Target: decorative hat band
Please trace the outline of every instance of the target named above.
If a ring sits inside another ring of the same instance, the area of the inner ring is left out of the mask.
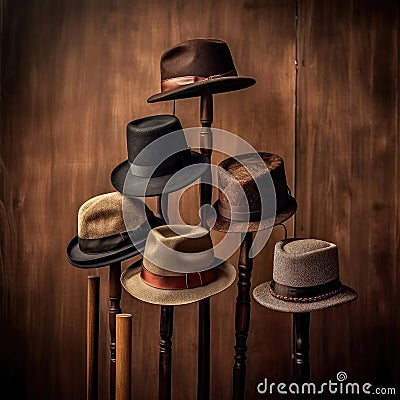
[[[155,274],[142,267],[141,273],[141,277],[144,282],[150,286],[160,289],[171,290],[190,289],[206,285],[216,280],[217,278],[217,268],[210,269],[205,271],[193,273],[188,273],[178,276],[164,276]]]
[[[78,238],[78,243],[81,250],[86,253],[94,253],[92,254],[107,252],[105,251],[117,250],[128,245],[132,245],[131,237],[137,237],[138,241],[145,238],[149,230],[149,223],[152,227],[152,219],[150,216],[149,221],[146,221],[136,228],[132,230],[101,238],[93,239],[88,239]]]
[[[180,169],[184,167],[189,163],[191,154],[190,152],[191,148],[187,148],[171,156],[158,165],[148,165],[146,166],[133,163],[130,164],[130,173],[136,176],[143,177],[152,177],[163,176],[168,174],[173,173]]]
[[[219,200],[218,205],[218,211],[221,216],[229,220],[243,222],[250,222],[257,221],[265,217],[271,217],[271,215],[264,216],[262,210],[255,210],[249,211],[249,206],[232,206],[228,209],[223,206]],[[279,205],[277,201],[276,214],[279,214],[286,206],[290,198],[291,194],[289,188],[287,188],[287,194],[284,198],[280,198]],[[264,211],[268,214],[267,210]]]
[[[238,76],[238,75],[236,70],[232,70],[225,73],[213,75],[208,77],[192,76],[184,76],[171,78],[161,81],[161,92],[168,91],[179,87],[198,82],[210,80],[219,78],[224,77],[234,76]]]
[[[270,287],[270,291],[273,296],[281,300],[291,302],[312,302],[322,300],[331,297],[335,295],[341,291],[342,287],[341,281],[338,278],[327,283],[310,287],[295,287],[283,285],[276,282],[272,280]]]

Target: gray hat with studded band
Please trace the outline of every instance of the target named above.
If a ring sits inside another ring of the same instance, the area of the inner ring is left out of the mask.
[[[267,308],[285,312],[307,312],[319,310],[348,302],[356,299],[357,295],[354,290],[342,284],[339,278],[338,248],[335,244],[316,239],[287,239],[277,243],[275,247],[273,273],[273,280],[260,285],[254,289],[253,294],[256,301]]]

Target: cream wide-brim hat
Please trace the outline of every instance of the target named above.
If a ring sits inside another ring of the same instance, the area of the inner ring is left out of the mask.
[[[258,286],[254,289],[253,294],[254,299],[261,305],[272,310],[283,312],[298,313],[310,312],[324,309],[347,303],[354,300],[358,297],[356,292],[348,286],[342,285],[339,292],[331,297],[321,300],[310,302],[298,302],[281,300],[273,296],[270,289],[272,281],[269,281]]]
[[[123,287],[129,294],[141,301],[158,305],[168,305],[173,306],[193,303],[215,295],[223,291],[233,284],[236,278],[236,270],[234,266],[227,262],[221,260],[221,264],[216,267],[217,272],[217,276],[216,280],[206,285],[194,288],[173,290],[156,288],[149,285],[144,282],[140,275],[142,267],[142,260],[140,260],[127,268],[121,276],[121,282]]]

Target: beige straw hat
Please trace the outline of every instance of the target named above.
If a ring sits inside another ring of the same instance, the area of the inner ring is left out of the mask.
[[[159,218],[157,218],[141,199],[125,196],[118,192],[111,192],[94,197],[85,202],[80,208],[78,214],[78,235],[71,240],[67,248],[67,258],[71,265],[81,268],[96,268],[105,266],[131,258],[139,254],[139,250],[143,250],[146,238],[151,228],[162,224]]]
[[[336,245],[322,240],[312,239],[287,239],[277,243],[275,247],[273,273],[273,280],[260,285],[254,289],[253,294],[256,301],[266,307],[274,310],[294,313],[315,311],[349,302],[357,298],[357,293],[352,289],[342,284],[339,279],[338,249]]]
[[[143,259],[130,266],[121,276],[121,282],[126,291],[134,297],[145,302],[160,305],[180,305],[193,303],[216,294],[228,288],[234,281],[236,277],[236,271],[234,266],[215,257],[209,232],[205,229],[197,226],[179,225],[165,225],[151,230],[147,239]]]

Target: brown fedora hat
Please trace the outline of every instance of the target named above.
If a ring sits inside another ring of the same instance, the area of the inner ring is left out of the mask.
[[[219,259],[214,256],[213,246],[210,234],[206,229],[197,226],[179,225],[166,225],[151,230],[147,239],[143,259],[130,266],[121,276],[121,282],[125,290],[134,297],[142,301],[159,305],[180,305],[192,303],[214,295],[228,288],[234,281],[236,277],[236,268],[229,263]]]
[[[273,272],[273,280],[262,284],[256,287],[252,293],[257,302],[266,307],[277,311],[297,313],[315,311],[346,303],[356,299],[358,294],[349,287],[342,284],[339,278],[339,266],[338,249],[335,244],[316,239],[287,239],[277,243],[275,246]]]
[[[243,89],[254,85],[256,81],[252,78],[238,76],[229,47],[224,41],[213,39],[193,39],[178,44],[167,50],[161,57],[161,92],[150,97],[147,101],[150,103],[162,101],[194,97],[199,96],[203,91],[208,91],[214,94],[233,91]]]
[[[283,160],[277,155],[270,153],[262,152],[260,153],[250,153],[228,158],[221,162],[218,169],[219,200],[213,205],[218,215],[216,221],[211,213],[207,216],[208,226],[218,231],[227,232],[252,232],[269,228],[282,223],[292,216],[297,211],[297,201],[292,197],[287,184]]]

